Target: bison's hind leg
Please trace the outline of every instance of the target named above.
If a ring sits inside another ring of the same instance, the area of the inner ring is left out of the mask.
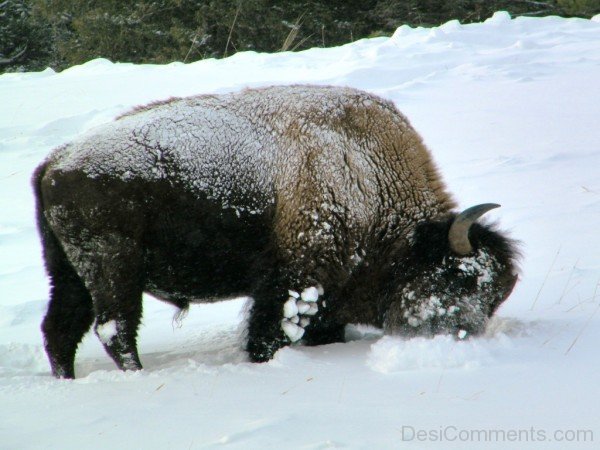
[[[73,363],[77,346],[84,334],[95,320],[94,330],[109,355],[121,370],[136,370],[142,368],[136,346],[137,332],[142,312],[142,278],[140,253],[130,239],[113,233],[91,237],[88,233],[85,240],[78,239],[77,235],[69,234],[70,239],[61,239],[66,256],[56,259],[48,258],[48,270],[53,281],[53,286],[49,308],[42,327],[45,337],[46,347],[55,376],[70,378],[74,377]]]
[[[87,298],[91,314],[87,317],[86,330],[95,317],[94,330],[105,349],[121,370],[136,370],[142,368],[139,358],[136,344],[138,327],[141,321],[142,309],[143,273],[142,253],[139,249],[138,241],[119,230],[110,230],[70,229],[65,227],[60,230],[60,240],[67,256],[89,293]]]
[[[43,241],[45,261],[51,284],[50,300],[47,312],[42,324],[42,330],[44,337],[46,351],[50,362],[53,375],[62,378],[74,378],[74,361],[77,347],[84,335],[92,325],[94,318],[92,299],[89,292],[67,259],[61,247],[52,234],[46,231]]]
[[[133,239],[117,234],[108,233],[103,236],[94,238],[94,251],[84,256],[82,263],[85,282],[92,296],[96,321],[93,329],[109,355],[121,370],[137,370],[142,368],[137,349],[137,331],[141,321],[143,284],[142,269],[142,255]]]

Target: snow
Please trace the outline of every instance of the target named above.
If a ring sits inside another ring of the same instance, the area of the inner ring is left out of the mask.
[[[301,314],[306,314],[311,308],[311,304],[301,300],[296,303],[297,304],[298,312]]]
[[[285,303],[283,306],[283,314],[285,318],[291,318],[297,315],[299,311],[299,308],[296,302],[296,298],[290,297]]]
[[[283,318],[281,322],[282,329],[289,339],[294,343],[300,340],[303,336],[305,332],[304,328],[310,324],[310,318],[305,316],[314,316],[318,311],[318,306],[316,302],[318,298],[319,292],[316,287],[311,287],[306,289],[300,294],[296,296],[291,296],[284,304],[282,310],[283,314]],[[289,291],[291,294],[298,294],[294,291]],[[300,296],[303,300],[299,300]]]
[[[117,334],[117,324],[115,320],[111,320],[103,324],[98,325],[96,328],[96,332],[100,341],[104,344],[109,344],[112,340]]]
[[[318,300],[319,294],[317,287],[312,286],[314,287],[309,287],[303,290],[301,294],[301,297],[303,301],[308,302],[315,302]]]
[[[487,342],[483,339],[458,342],[451,336],[440,336],[431,339],[419,337],[407,340],[392,336],[385,336],[372,345],[367,356],[367,365],[375,371],[383,373],[406,372],[404,371],[449,368],[473,369],[480,366],[490,364],[493,359],[492,347],[498,346],[498,342]]]
[[[163,65],[137,65],[96,60],[62,71],[4,74],[0,81],[0,449],[201,448],[435,448],[454,449],[507,448],[582,449],[598,447],[600,407],[598,343],[600,339],[600,145],[600,15],[588,20],[553,17],[512,19],[502,11],[481,24],[462,25],[454,21],[433,29],[400,27],[391,38],[368,39],[335,48],[273,54],[239,53],[227,59]],[[143,103],[196,94],[234,92],[246,87],[316,82],[360,88],[394,102],[424,138],[461,209],[487,201],[504,205],[487,215],[522,243],[521,280],[482,338],[441,337],[404,340],[367,327],[348,327],[349,343],[308,348],[296,345],[282,349],[266,364],[249,364],[242,349],[243,299],[193,306],[180,327],[173,321],[174,309],[147,296],[139,342],[143,372],[118,372],[94,333],[87,334],[77,354],[75,381],[52,379],[39,330],[49,292],[35,228],[29,177],[35,166],[55,147],[70,141]],[[519,440],[434,439],[438,431],[500,430],[506,433],[533,429],[545,442],[533,441],[530,434],[519,433]],[[578,430],[593,431],[595,442],[563,439]]]
[[[296,342],[301,339],[305,332],[304,328],[298,325],[292,320],[283,319],[281,325],[284,332],[291,341],[292,342]]]

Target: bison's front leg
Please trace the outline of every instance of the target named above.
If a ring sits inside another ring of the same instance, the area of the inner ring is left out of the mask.
[[[330,344],[345,341],[345,324],[339,322],[327,315],[328,311],[325,307],[325,311],[321,315],[311,322],[306,329],[306,333],[303,340],[304,344],[309,346]]]
[[[299,279],[310,280],[311,277],[298,277],[288,276],[276,273],[272,273],[263,280],[253,294],[254,303],[249,317],[247,350],[252,361],[261,362],[271,359],[277,350],[286,345],[300,341],[313,345],[338,341],[343,338],[343,327],[325,320],[322,313],[326,304],[324,293],[322,289],[317,283],[306,282],[304,288],[300,288],[302,284]],[[340,329],[342,334],[340,338]]]
[[[254,362],[262,362],[270,360],[278,349],[290,343],[283,330],[281,325],[283,313],[282,309],[287,297],[287,288],[290,282],[290,277],[282,273],[278,268],[267,273],[259,282],[252,294],[253,302],[248,321],[248,332],[247,349],[250,359]]]
[[[248,325],[248,333],[247,350],[251,361],[256,362],[264,362],[270,360],[278,349],[286,345],[290,342],[286,337],[281,327],[281,307],[283,300],[282,298],[274,300],[273,296],[269,298],[255,295]]]

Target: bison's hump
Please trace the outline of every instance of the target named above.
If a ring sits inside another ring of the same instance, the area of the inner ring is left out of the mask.
[[[283,199],[291,210],[304,210],[311,215],[335,208],[350,221],[368,225],[372,217],[384,210],[397,218],[392,221],[423,219],[449,209],[453,204],[446,193],[429,156],[419,137],[402,114],[390,103],[368,93],[349,88],[320,86],[277,86],[222,95],[203,95],[160,102],[136,109],[112,122],[92,130],[68,145],[57,150],[50,158],[50,170],[83,172],[91,178],[107,175],[125,180],[136,178],[151,180],[168,179],[190,190],[202,192],[229,205],[239,203],[258,205],[274,204],[277,199]],[[389,216],[380,220],[389,224]]]
[[[56,153],[54,167],[66,170],[83,170],[91,176],[110,174],[126,179],[133,175],[150,178],[167,176],[168,163],[172,162],[180,173],[188,171],[202,178],[217,167],[236,165],[235,161],[242,161],[245,168],[255,162],[254,172],[263,172],[270,169],[275,158],[289,149],[289,140],[317,134],[339,134],[338,128],[349,128],[358,124],[339,124],[332,126],[333,121],[348,116],[348,108],[365,108],[377,103],[388,108],[393,108],[384,101],[363,92],[347,88],[304,86],[279,86],[269,88],[250,90],[220,96],[208,95],[172,99],[137,108],[121,116],[115,121],[93,129]]]

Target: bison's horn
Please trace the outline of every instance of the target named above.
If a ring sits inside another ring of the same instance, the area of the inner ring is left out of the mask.
[[[477,219],[490,210],[496,208],[500,207],[500,205],[491,203],[487,203],[474,206],[467,209],[456,216],[451,226],[448,234],[449,244],[452,251],[459,255],[465,255],[471,253],[473,249],[469,240],[469,230],[471,226]]]

